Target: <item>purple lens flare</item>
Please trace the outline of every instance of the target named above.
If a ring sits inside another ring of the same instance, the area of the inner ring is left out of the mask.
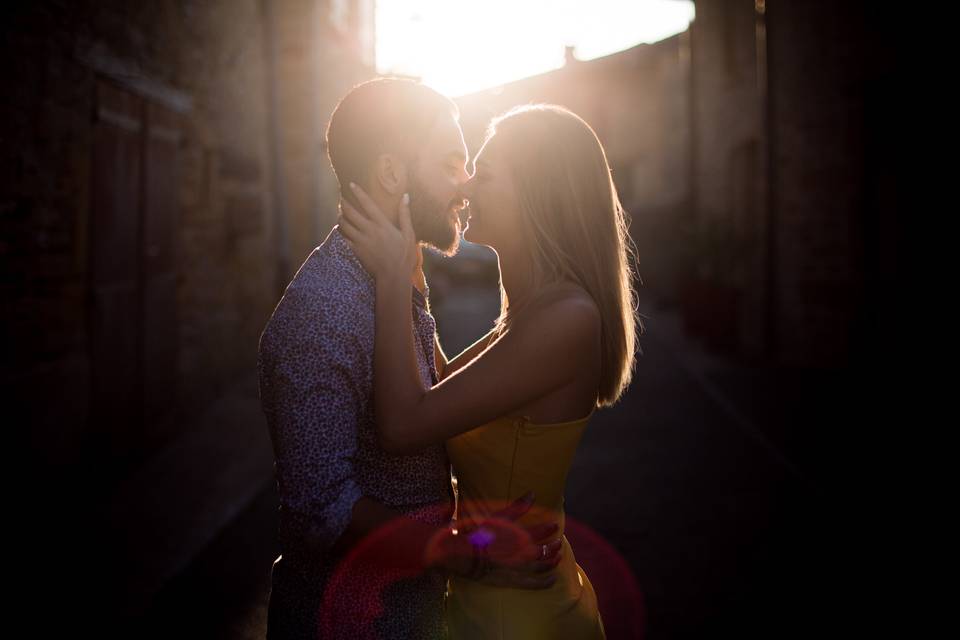
[[[487,528],[480,527],[469,534],[468,538],[472,545],[482,548],[485,548],[493,542],[495,538],[495,534]]]

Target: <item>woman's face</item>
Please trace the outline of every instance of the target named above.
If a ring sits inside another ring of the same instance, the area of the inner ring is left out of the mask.
[[[503,156],[502,146],[496,134],[487,140],[474,159],[473,175],[463,187],[463,194],[469,201],[469,216],[463,237],[471,242],[485,245],[498,250],[507,250],[518,246],[521,240],[520,215],[517,197],[508,164]]]

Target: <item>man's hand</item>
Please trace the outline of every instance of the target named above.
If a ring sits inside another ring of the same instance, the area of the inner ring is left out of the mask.
[[[457,521],[440,532],[431,547],[429,564],[442,567],[455,575],[493,586],[533,589],[549,588],[557,578],[551,571],[562,559],[562,536],[545,543],[544,539],[558,530],[557,523],[545,523],[523,528],[514,522],[531,508],[533,501],[532,493],[491,516],[478,521]],[[483,546],[485,562],[481,575],[476,575],[475,545]]]

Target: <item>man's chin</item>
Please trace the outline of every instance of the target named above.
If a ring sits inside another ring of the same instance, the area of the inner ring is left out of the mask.
[[[450,234],[442,240],[438,238],[421,240],[426,244],[447,257],[452,257],[458,252],[460,245],[460,228],[458,223],[450,229]]]
[[[462,227],[459,217],[454,214],[449,216],[441,225],[439,219],[434,218],[425,224],[414,223],[414,228],[419,242],[448,257],[455,255],[459,249]],[[423,218],[418,221],[425,222]]]
[[[444,246],[430,245],[435,249],[445,256],[448,257],[452,257],[456,255],[460,247],[460,238],[459,234],[456,234],[451,241]]]

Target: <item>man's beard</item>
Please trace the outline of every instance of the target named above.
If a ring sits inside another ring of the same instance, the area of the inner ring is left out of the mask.
[[[449,257],[455,255],[459,247],[460,236],[458,224],[450,209],[463,201],[455,199],[447,203],[442,203],[431,196],[415,176],[411,181],[409,190],[411,223],[417,240],[424,243]]]

